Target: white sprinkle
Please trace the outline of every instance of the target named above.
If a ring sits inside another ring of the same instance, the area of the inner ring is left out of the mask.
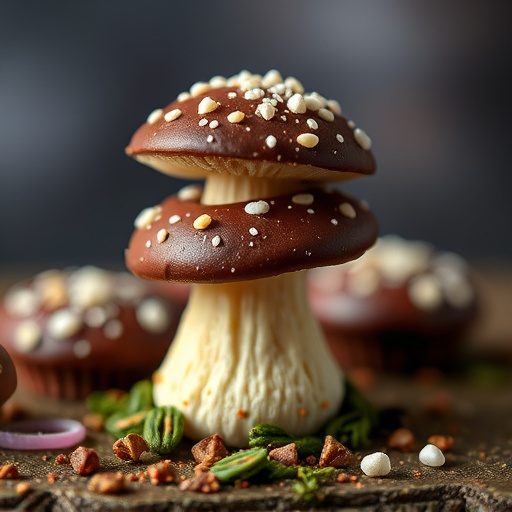
[[[150,225],[155,219],[158,214],[158,210],[151,206],[148,208],[144,208],[137,216],[134,222],[136,229],[140,229]]]
[[[254,242],[252,241],[250,241],[248,245],[251,247],[254,247]]]
[[[258,105],[256,110],[256,114],[261,116],[262,117],[266,120],[271,120],[274,116],[276,111],[275,107],[268,103],[262,103]]]
[[[280,118],[285,122],[287,121],[287,117],[285,115],[281,115]]]
[[[28,289],[15,288],[6,293],[4,300],[4,305],[9,314],[20,317],[27,317],[36,313],[40,305],[40,300],[36,293]]]
[[[253,236],[257,236],[259,234],[258,230],[254,227],[252,227],[249,229],[249,233]]]
[[[186,186],[182,188],[178,191],[178,198],[182,201],[192,201],[197,202],[201,199],[202,193],[202,186],[197,184],[192,184]]]
[[[227,117],[228,121],[231,123],[240,123],[245,118],[245,114],[243,112],[239,111],[235,111],[230,113]]]
[[[337,102],[339,101],[333,100],[332,99],[327,101],[327,105],[331,111],[338,115],[342,115],[342,110],[340,104]]]
[[[117,319],[113,319],[108,321],[104,326],[103,331],[106,337],[110,339],[118,339],[122,334],[124,329],[121,321]]]
[[[199,126],[203,127],[207,125],[208,124],[208,120],[206,118],[202,118],[198,123]]]
[[[283,98],[279,95],[275,93],[273,93],[272,96],[277,102],[282,103],[284,102]]]
[[[212,87],[209,83],[201,82],[197,82],[191,86],[190,89],[190,94],[194,97],[209,91],[213,88]]]
[[[365,211],[369,211],[370,210],[369,203],[367,201],[363,200],[362,199],[359,203],[360,208]]]
[[[362,148],[366,150],[370,150],[372,143],[372,142],[369,136],[362,130],[358,128],[357,127],[354,131],[354,137],[356,141]]]
[[[210,128],[214,129],[218,127],[219,126],[219,122],[216,120],[212,120],[209,125]]]
[[[319,140],[318,136],[314,134],[310,133],[305,133],[299,135],[296,140],[301,145],[308,148],[312,148],[316,146],[318,144]]]
[[[14,332],[14,339],[17,349],[21,352],[25,353],[33,351],[36,348],[40,341],[42,333],[40,328],[36,322],[32,320],[27,320],[20,323],[16,328]]]
[[[356,212],[354,208],[350,203],[346,202],[339,204],[339,210],[342,215],[348,218],[353,219],[356,217]]]
[[[235,92],[229,92],[227,96],[228,96],[229,99],[233,99],[237,97],[237,93]]]
[[[222,241],[220,236],[219,235],[215,235],[212,239],[211,242],[212,246],[216,247],[220,245],[221,241]]]
[[[282,95],[285,93],[286,89],[286,87],[284,83],[276,83],[276,84],[268,89],[270,93],[276,93],[280,95]]]
[[[390,460],[388,455],[382,452],[375,452],[364,457],[361,461],[361,469],[367,476],[374,477],[384,476],[388,475],[391,470],[391,465]]]
[[[181,217],[179,215],[175,214],[176,215],[172,215],[169,219],[169,223],[171,224],[175,224],[180,221],[181,221]]]
[[[165,305],[161,300],[154,298],[147,298],[138,304],[136,311],[136,317],[139,324],[145,331],[154,334],[162,334],[167,330],[171,322],[171,318]]]
[[[332,220],[331,218],[331,223],[334,225],[338,225],[338,223],[337,219],[333,218]]]
[[[314,214],[314,210],[310,208],[308,210],[307,208],[307,213],[312,214]]]
[[[344,137],[340,134],[337,134],[336,137],[337,140],[341,143],[345,142],[344,141]]]
[[[234,273],[235,272],[235,268],[233,266],[231,269],[231,273]]]
[[[309,94],[304,96],[305,101],[308,109],[314,111],[318,111],[322,106],[322,104],[319,99],[315,96]]]
[[[279,84],[283,82],[283,80],[281,74],[276,70],[274,69],[269,71],[263,76],[262,81],[262,86],[267,89],[277,84]]]
[[[265,95],[265,91],[264,91],[260,88],[254,88],[245,92],[244,97],[247,100],[258,100],[264,96]]]
[[[147,240],[145,245],[146,245],[147,248],[150,248],[152,246],[152,242],[149,240]]]
[[[307,123],[308,127],[315,130],[318,129],[318,124],[315,119],[309,118],[307,121]]]
[[[290,89],[293,93],[297,93],[301,94],[305,91],[302,85],[296,78],[292,77],[289,77],[284,80],[284,84],[286,88]]]
[[[222,76],[214,76],[209,80],[209,84],[210,84],[212,88],[220,88],[226,86],[227,82],[226,78]]]
[[[156,109],[150,113],[147,119],[147,123],[152,124],[156,123],[162,116],[163,112],[162,109]]]
[[[188,92],[182,92],[177,96],[177,100],[179,101],[183,101],[186,100],[191,97],[190,93]]]
[[[219,104],[210,97],[206,95],[206,97],[202,99],[198,106],[198,114],[205,114],[213,111],[217,109],[219,105]]]
[[[426,311],[432,311],[437,309],[443,304],[443,297],[440,280],[431,274],[425,274],[414,279],[409,283],[408,294],[410,299],[413,304],[420,309]]]
[[[208,135],[207,139],[206,139],[208,143],[209,143],[213,142],[214,138],[213,135],[209,134],[211,135]]]
[[[333,122],[334,120],[334,114],[329,110],[325,108],[320,108],[318,112],[319,117],[328,122]]]
[[[352,129],[355,129],[355,124],[353,120],[348,120],[347,122],[347,126]]]
[[[277,140],[275,136],[271,135],[269,135],[265,140],[266,145],[270,148],[274,148],[276,145],[277,144]]]
[[[73,348],[73,352],[78,359],[84,359],[88,357],[90,355],[91,351],[91,343],[87,340],[83,339],[78,341],[74,343]]]
[[[287,103],[287,106],[291,112],[296,113],[305,113],[306,111],[306,103],[303,96],[297,93],[290,97]]]
[[[100,327],[107,321],[108,317],[107,311],[104,307],[96,306],[88,309],[84,312],[84,320],[86,324],[90,327],[96,328]]]
[[[162,229],[158,231],[157,235],[157,239],[158,243],[162,243],[166,241],[167,240],[169,236],[169,232],[165,229]]]
[[[246,204],[244,209],[246,213],[250,214],[259,215],[264,214],[268,212],[270,208],[270,206],[267,202],[263,200],[258,200],[260,201],[256,201],[250,202]]]
[[[295,194],[292,198],[292,202],[296,204],[305,205],[310,205],[314,202],[314,198],[313,194],[307,193],[303,193],[301,194]]]
[[[445,464],[445,457],[442,451],[436,446],[432,444],[428,444],[419,452],[419,459],[421,463],[427,466],[434,467],[439,467]]]
[[[263,98],[262,101],[264,103],[269,103],[273,106],[276,107],[277,105],[277,100],[274,98]]]
[[[164,118],[166,122],[170,122],[177,119],[182,115],[182,111],[179,109],[173,109],[164,115]]]
[[[61,309],[52,314],[49,318],[46,327],[49,335],[57,339],[67,339],[72,337],[78,333],[83,327],[83,322],[81,317],[76,313],[68,309]]]
[[[245,129],[248,133],[249,131],[250,133],[251,129],[250,127],[246,127]]]

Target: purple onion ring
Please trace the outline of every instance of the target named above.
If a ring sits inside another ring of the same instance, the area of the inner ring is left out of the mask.
[[[75,420],[63,418],[42,419],[13,422],[5,426],[9,430],[0,430],[0,447],[9,449],[22,450],[38,450],[66,448],[79,443],[85,438],[86,430],[82,423]]]

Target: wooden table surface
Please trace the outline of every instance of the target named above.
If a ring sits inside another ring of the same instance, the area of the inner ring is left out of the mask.
[[[180,491],[175,484],[154,487],[148,481],[129,483],[125,492],[114,496],[99,495],[87,489],[89,478],[76,475],[69,466],[56,466],[53,458],[62,451],[25,452],[0,449],[0,464],[15,463],[31,491],[24,495],[17,494],[13,488],[16,481],[0,480],[0,510],[76,511],[81,510],[109,511],[120,510],[152,511],[167,510],[307,510],[312,508],[333,510],[386,511],[512,511],[512,268],[485,267],[479,270],[479,279],[484,307],[482,319],[471,333],[466,346],[469,367],[461,366],[452,375],[436,375],[431,379],[400,375],[377,375],[366,391],[368,397],[377,407],[400,406],[407,410],[411,429],[416,437],[415,450],[406,453],[387,449],[385,439],[373,439],[372,445],[356,454],[358,458],[375,451],[386,450],[391,458],[392,471],[385,479],[364,477],[357,462],[345,470],[349,475],[358,475],[359,485],[334,483],[323,486],[314,502],[306,502],[292,490],[290,484],[254,485],[244,490],[225,485],[219,493],[207,495]],[[101,470],[131,473],[143,470],[158,459],[151,455],[143,456],[140,463],[127,463],[113,457],[111,446],[113,441],[107,434],[90,431],[83,445],[96,448],[101,458]],[[81,418],[85,412],[83,404],[58,402],[48,399],[37,399],[18,390],[16,400],[36,416],[63,415]],[[454,437],[454,448],[446,453],[446,464],[439,468],[428,468],[419,462],[418,453],[432,434],[446,434]],[[185,461],[184,467],[178,468],[180,474],[191,475],[192,469],[188,447],[171,458],[175,461]],[[497,354],[501,364],[494,369],[486,364],[488,358],[493,359]],[[54,484],[48,484],[47,473],[55,473],[60,476]],[[476,373],[466,372],[466,368],[477,369]],[[4,285],[14,277],[3,280]]]

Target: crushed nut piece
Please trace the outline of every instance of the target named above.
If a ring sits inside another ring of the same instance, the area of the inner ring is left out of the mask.
[[[290,443],[290,444],[280,447],[274,449],[269,452],[269,459],[274,460],[284,465],[289,466],[296,465],[298,461],[298,456],[297,447],[295,443]]]
[[[155,123],[162,117],[163,113],[162,109],[154,109],[149,115],[147,119],[147,123],[149,124],[153,124]]]
[[[104,421],[102,416],[98,414],[94,413],[90,413],[85,415],[82,419],[82,424],[88,429],[95,431],[102,431],[104,427]]]
[[[340,467],[349,465],[353,460],[353,455],[350,450],[331,436],[329,435],[325,437],[325,442],[320,456],[319,463],[319,467]]]
[[[69,464],[69,460],[67,456],[63,454],[60,454],[56,456],[54,463],[57,465],[64,465]]]
[[[202,99],[198,106],[198,114],[204,114],[209,113],[217,109],[219,105],[219,104],[210,97],[206,95],[206,97]]]
[[[116,494],[124,490],[125,480],[123,473],[119,472],[107,472],[103,473],[99,473],[93,476],[90,481],[88,486],[89,490],[102,494]]]
[[[22,495],[27,493],[32,490],[29,484],[25,482],[21,482],[15,485],[15,492],[18,494]]]
[[[147,442],[140,435],[133,433],[129,433],[126,437],[119,439],[114,443],[112,448],[115,456],[122,460],[138,462],[139,461],[141,454],[145,452],[149,452],[150,448]]]
[[[182,115],[182,111],[179,109],[174,109],[164,115],[164,118],[166,122],[170,122],[177,119]]]
[[[320,108],[318,112],[319,117],[325,121],[329,122],[333,122],[334,120],[334,114],[329,110],[325,108]]]
[[[336,481],[339,483],[346,483],[350,481],[350,479],[347,473],[341,473],[337,476]]]
[[[162,229],[157,232],[157,239],[158,243],[162,243],[166,241],[167,240],[169,236],[169,233],[166,229]]]
[[[216,462],[224,458],[229,454],[219,434],[215,434],[200,441],[192,447],[191,451],[194,458],[197,462],[206,467],[211,467]]]
[[[220,491],[220,486],[219,482],[213,473],[207,471],[196,474],[196,476],[190,479],[187,479],[181,482],[179,486],[180,490],[192,492],[198,492],[206,494]]]
[[[264,120],[269,120],[273,118],[276,112],[276,108],[272,105],[269,103],[262,103],[258,105],[256,110],[256,114],[261,116]]]
[[[409,429],[405,428],[399,428],[392,432],[387,441],[388,447],[394,449],[402,451],[410,451],[414,449],[414,435]]]
[[[170,483],[175,481],[178,479],[178,475],[172,464],[170,460],[164,460],[160,462],[147,467],[147,474],[150,479],[151,484],[156,486],[165,483]]]
[[[47,476],[47,480],[49,484],[54,484],[55,482],[59,477],[56,473],[48,473]]]
[[[80,445],[76,450],[69,455],[69,459],[74,471],[79,475],[84,476],[88,475],[96,471],[99,467],[99,458],[97,452],[93,449],[87,448]]]
[[[212,220],[211,216],[207,214],[202,214],[194,220],[193,225],[193,227],[197,230],[201,230],[205,229],[211,224]]]
[[[428,438],[427,443],[432,444],[438,447],[442,452],[449,450],[453,447],[454,441],[453,437],[449,436],[439,435],[433,435]]]
[[[317,463],[317,458],[313,455],[308,455],[305,460],[308,465],[313,466]]]
[[[306,113],[306,102],[304,98],[300,93],[296,93],[287,100],[287,106],[290,111],[294,113]]]
[[[6,464],[1,466],[0,467],[0,480],[5,479],[16,479],[20,478],[20,476],[17,467],[13,464]]]

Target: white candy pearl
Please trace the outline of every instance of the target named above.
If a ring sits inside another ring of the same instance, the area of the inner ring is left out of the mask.
[[[428,444],[419,452],[419,458],[420,462],[427,466],[438,467],[444,465],[445,461],[445,457],[440,449],[436,446],[432,444]]]
[[[388,474],[391,470],[391,464],[388,455],[382,452],[377,452],[372,454],[371,454],[364,457],[361,462],[361,470],[368,476],[373,477],[384,476]]]

